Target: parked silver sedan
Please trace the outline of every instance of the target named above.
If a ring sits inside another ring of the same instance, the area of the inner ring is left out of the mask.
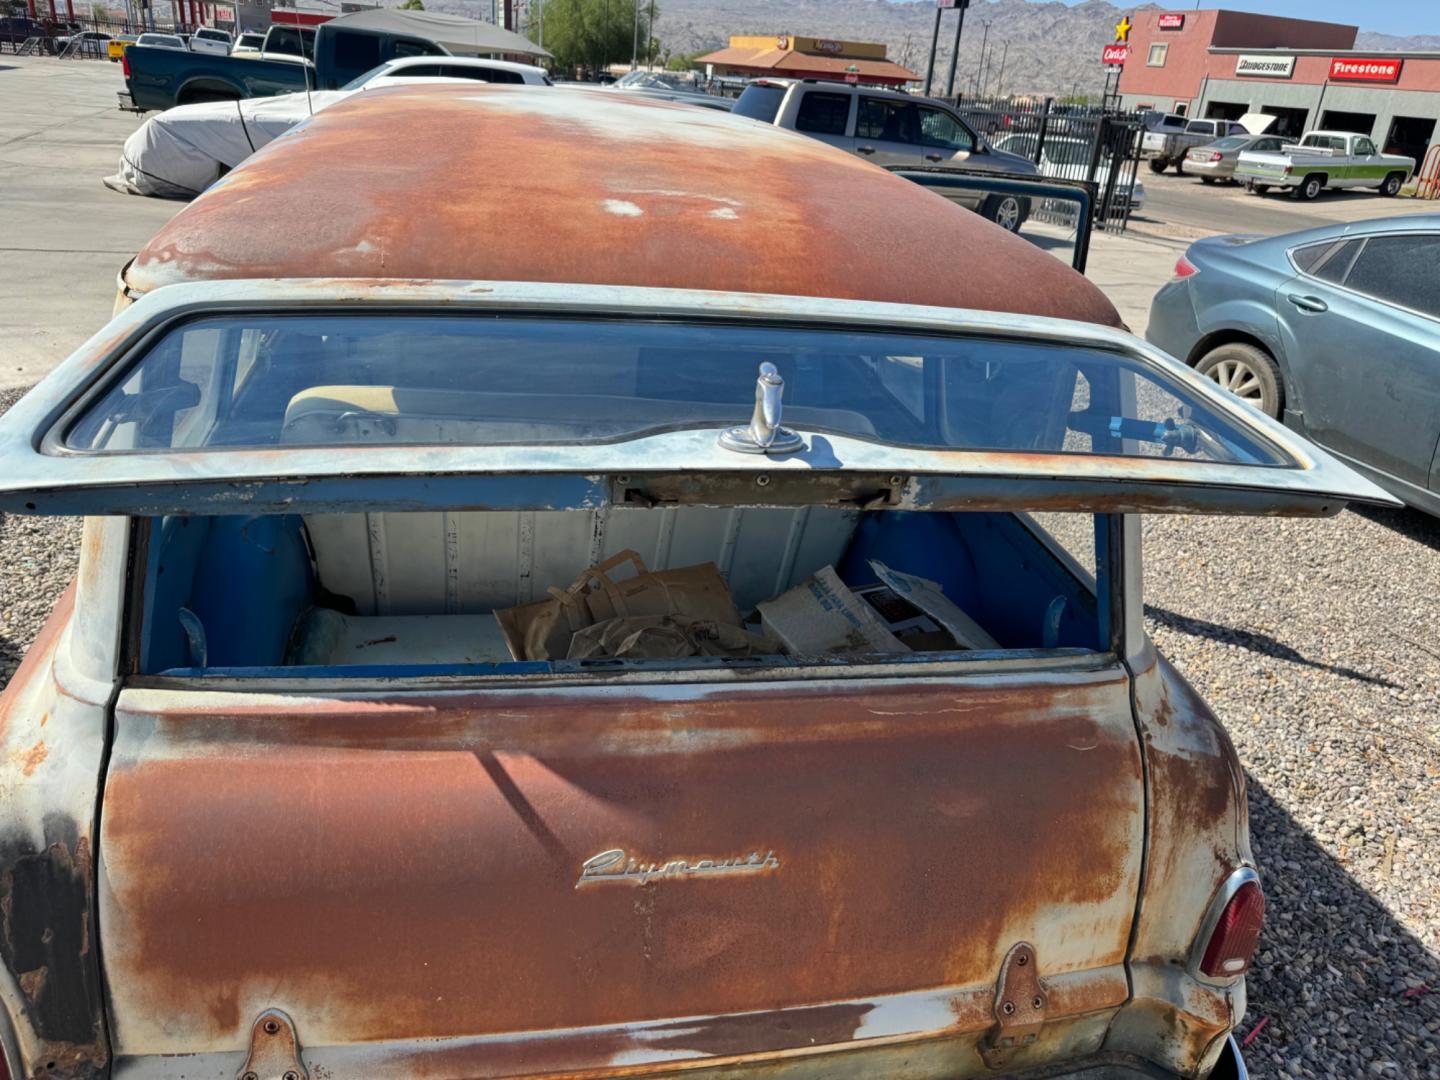
[[[1198,176],[1204,184],[1212,184],[1218,180],[1232,180],[1240,152],[1246,151],[1278,152],[1286,140],[1278,135],[1230,135],[1203,146],[1191,148],[1186,155],[1180,170],[1183,174]]]
[[[1427,214],[1328,226],[1277,237],[1217,236],[1193,243],[1176,264],[1175,275],[1153,298],[1146,339],[1338,456],[1417,509],[1440,516],[1440,288],[1440,216]]]

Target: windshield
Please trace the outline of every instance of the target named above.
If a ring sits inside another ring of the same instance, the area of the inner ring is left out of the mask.
[[[719,324],[694,325],[628,320],[337,314],[325,316],[262,315],[198,319],[170,331],[63,434],[68,447],[85,451],[387,444],[539,445],[613,442],[682,428],[721,428],[748,421],[754,406],[758,366],[772,362],[784,380],[784,421],[796,429],[909,447],[1188,457],[1275,465],[1285,459],[1195,398],[1192,389],[1165,385],[1128,357],[1097,349],[1027,341]]]
[[[633,71],[620,78],[615,85],[624,88],[640,87],[645,88],[686,90],[693,91],[697,89],[693,76],[682,76],[676,73],[639,71]]]
[[[780,85],[752,83],[741,93],[732,110],[732,114],[757,120],[766,123],[773,123],[783,100],[787,87]]]
[[[393,61],[387,61],[363,73],[340,87],[341,90],[357,90],[373,79],[386,73],[394,66]]]

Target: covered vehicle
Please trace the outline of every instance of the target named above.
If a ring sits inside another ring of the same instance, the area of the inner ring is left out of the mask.
[[[443,56],[419,56],[390,60],[361,75],[339,90],[306,92],[238,101],[205,102],[174,107],[146,120],[124,143],[117,172],[103,180],[107,187],[130,194],[186,199],[197,195],[253,153],[318,112],[361,91],[379,90],[422,80],[448,79],[520,85],[549,85],[550,81],[543,68],[500,60]]]
[[[1047,135],[1042,144],[1040,133],[1027,133],[1004,134],[995,140],[995,149],[1033,161],[1038,143],[1040,150],[1039,167],[1042,175],[1069,180],[1092,180],[1102,193],[1110,187],[1110,167],[1111,155],[1103,154],[1096,157],[1092,140],[1068,136]],[[1146,197],[1145,187],[1131,169],[1123,168],[1116,178],[1112,200],[1112,213],[1142,210]],[[1094,176],[1090,175],[1093,160]]]
[[[553,89],[431,86],[342,102],[241,167],[170,221],[126,269],[118,316],[0,420],[0,510],[88,516],[78,577],[0,703],[0,866],[6,933],[0,980],[11,1075],[312,1076],[378,1079],[419,1076],[1160,1077],[1239,1075],[1233,1040],[1263,904],[1248,836],[1243,772],[1215,717],[1151,646],[1142,625],[1139,511],[1328,514],[1379,489],[1119,327],[1112,305],[1069,267],[914,184],[817,141],[684,105]],[[623,640],[594,632],[617,618],[643,621]]]

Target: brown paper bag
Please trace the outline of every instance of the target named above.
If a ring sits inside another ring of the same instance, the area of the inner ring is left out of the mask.
[[[742,623],[730,592],[714,563],[651,573],[638,553],[628,548],[583,573],[567,589],[549,588],[549,598],[494,612],[512,656],[519,661],[567,658],[572,636],[581,629],[616,618],[680,614],[737,627]],[[638,571],[631,577],[616,582],[609,573],[629,561]]]
[[[597,623],[576,632],[570,642],[568,659],[625,658],[675,658],[701,655],[739,657],[780,653],[784,650],[778,643],[740,627],[712,620],[697,619],[681,614],[670,615],[622,617]]]
[[[741,620],[728,587],[713,562],[657,572],[649,572],[637,552],[627,549],[583,575],[593,587],[585,595],[592,622],[597,623],[620,617],[677,614],[739,626]],[[617,581],[608,572],[626,561],[633,563],[637,571],[634,576]]]

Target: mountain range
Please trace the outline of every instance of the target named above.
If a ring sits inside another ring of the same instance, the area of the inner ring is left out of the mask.
[[[1167,9],[1155,4],[1120,6],[1101,0],[1089,0],[1071,7],[1051,0],[973,0],[965,19],[956,78],[957,92],[1100,95],[1106,74],[1099,59],[1103,46],[1114,39],[1114,26],[1124,14]],[[730,35],[782,33],[887,44],[889,58],[923,75],[935,18],[933,0],[656,0],[655,32],[664,50],[674,56],[724,47]],[[1407,37],[1361,32],[1357,46],[1378,49],[1440,49],[1440,35]],[[947,12],[942,22],[935,77],[937,94],[946,90],[955,15]],[[474,16],[476,0],[425,0],[428,8]]]
[[[1166,10],[1158,5],[1118,6],[1102,0],[1090,0],[1074,6],[1042,0],[975,0],[966,15],[957,69],[956,90],[1064,95],[1074,93],[1099,95],[1105,76],[1099,53],[1114,37],[1114,26],[1124,15],[1146,10]],[[724,45],[729,35],[745,33],[784,33],[886,43],[891,58],[922,75],[934,24],[935,7],[920,0],[706,0],[660,0],[655,32],[663,45],[676,54]],[[1440,35],[1407,37],[1361,32],[1357,46],[1378,49],[1440,49]],[[935,78],[943,92],[947,82],[954,13],[945,13],[942,23]]]

